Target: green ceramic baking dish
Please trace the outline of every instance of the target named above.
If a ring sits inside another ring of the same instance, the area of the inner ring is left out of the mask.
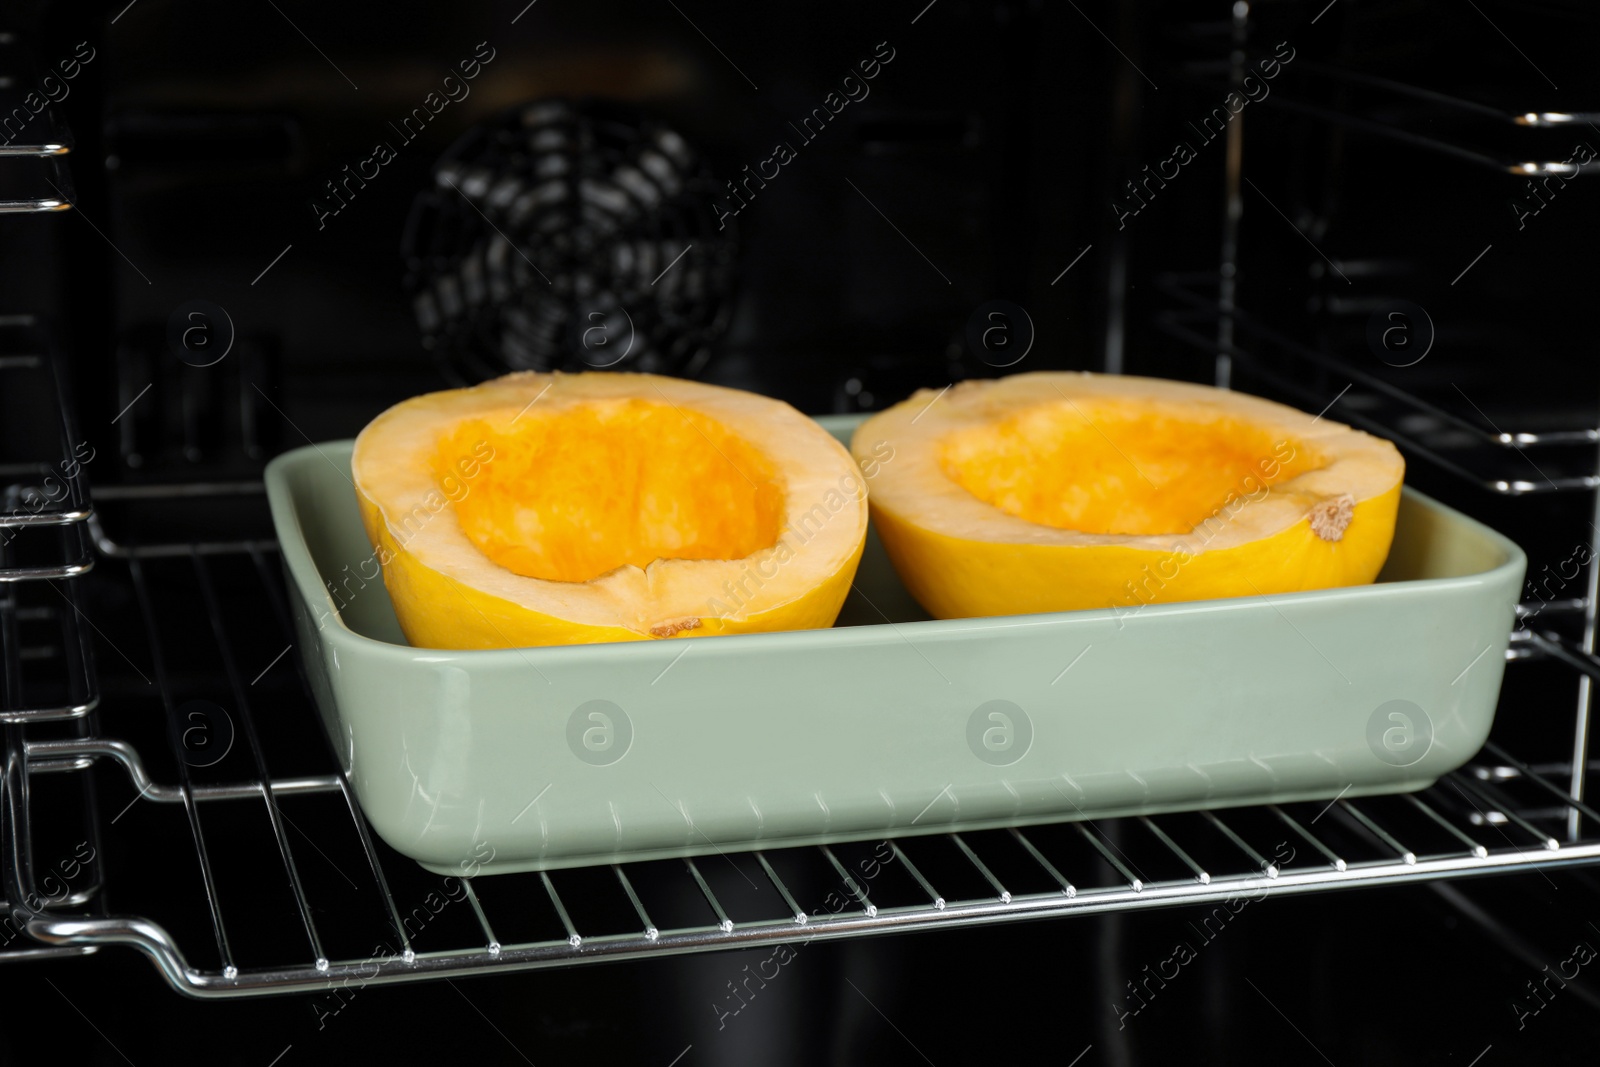
[[[1417,492],[1405,491],[1392,554],[1377,585],[1345,589],[1101,611],[930,621],[903,589],[874,537],[838,626],[827,630],[682,640],[465,652],[412,648],[404,642],[363,530],[350,477],[351,441],[298,448],[270,463],[265,478],[291,590],[301,653],[323,719],[368,819],[392,848],[443,874],[473,860],[490,873],[1195,808],[1399,792],[1422,788],[1475,754],[1491,727],[1526,557],[1513,542]],[[846,440],[857,419],[825,418],[823,424]]]

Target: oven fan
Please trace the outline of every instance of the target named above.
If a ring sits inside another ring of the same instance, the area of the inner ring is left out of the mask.
[[[433,186],[416,197],[403,239],[407,288],[424,341],[451,378],[472,383],[513,370],[610,368],[694,376],[709,359],[711,345],[728,324],[736,245],[732,226],[719,230],[710,209],[715,187],[708,168],[684,139],[669,128],[615,103],[550,101],[520,107],[466,133],[433,167]]]

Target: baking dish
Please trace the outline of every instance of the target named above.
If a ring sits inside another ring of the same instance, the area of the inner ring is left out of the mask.
[[[1507,538],[1407,488],[1389,560],[1377,585],[1261,597],[1000,618],[929,620],[902,587],[873,537],[838,626],[825,630],[698,639],[484,651],[421,650],[404,644],[361,524],[349,475],[351,441],[306,446],[274,459],[265,477],[289,582],[302,659],[324,722],[368,820],[387,844],[439,874],[471,862],[492,873],[1129,814],[1417,790],[1476,753],[1491,726],[1526,558]],[[844,441],[857,417],[818,420]]]

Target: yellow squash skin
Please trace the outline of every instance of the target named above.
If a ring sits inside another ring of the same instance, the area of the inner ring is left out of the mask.
[[[373,502],[358,493],[364,524],[382,560],[384,581],[403,631],[413,646],[454,649],[485,649],[661,639],[624,627],[587,626],[540,612],[482,592],[431,569],[397,543]],[[680,638],[831,627],[847,596],[863,549],[859,546],[846,565],[801,597],[769,611],[743,617],[703,618],[700,626],[670,636]]]
[[[1111,608],[1120,616],[1145,604],[1291,592],[1371,583],[1389,552],[1401,490],[1400,485],[1358,505],[1345,538],[1332,547],[1311,531],[1309,519],[1274,536],[1234,548],[1188,555],[1115,546],[1056,546],[1009,544],[954,538],[907,524],[882,508],[873,508],[873,523],[903,583],[923,607],[939,619]]]
[[[1374,581],[1389,553],[1402,489],[1404,461],[1390,442],[1264,399],[1182,382],[1073,372],[1037,372],[923,391],[864,422],[851,444],[859,462],[886,444],[895,456],[872,482],[871,520],[902,582],[923,607],[938,619],[1101,609],[1125,616],[1148,604],[1276,594],[1365,584]]]

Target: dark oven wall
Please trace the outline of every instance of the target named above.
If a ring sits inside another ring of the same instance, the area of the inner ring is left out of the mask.
[[[103,425],[151,379],[163,383],[119,424],[122,450],[138,463],[204,468],[254,462],[301,438],[253,388],[258,385],[311,438],[350,434],[385,405],[449,377],[425,348],[408,296],[402,243],[414,199],[430,184],[429,167],[467,130],[532,100],[612,101],[675,130],[702,156],[710,177],[702,199],[711,238],[738,237],[721,324],[702,377],[774,393],[813,413],[884,406],[918,387],[996,371],[964,341],[973,313],[997,298],[1026,309],[1027,322],[1005,320],[990,342],[1030,350],[1027,367],[1098,366],[1107,316],[1101,270],[1061,271],[1091,244],[1109,249],[1108,150],[1128,135],[1130,70],[1070,5],[941,2],[937,14],[834,2],[790,10],[723,4],[550,3],[236,6],[143,0],[98,28],[78,10],[46,12],[40,54],[70,53],[85,38],[95,54],[64,106],[90,166],[76,169],[83,223],[70,228],[74,265],[70,310],[86,424]],[[168,329],[197,300],[224,311],[237,336],[231,364],[201,381],[168,350]],[[1130,10],[1096,18],[1149,19]]]

